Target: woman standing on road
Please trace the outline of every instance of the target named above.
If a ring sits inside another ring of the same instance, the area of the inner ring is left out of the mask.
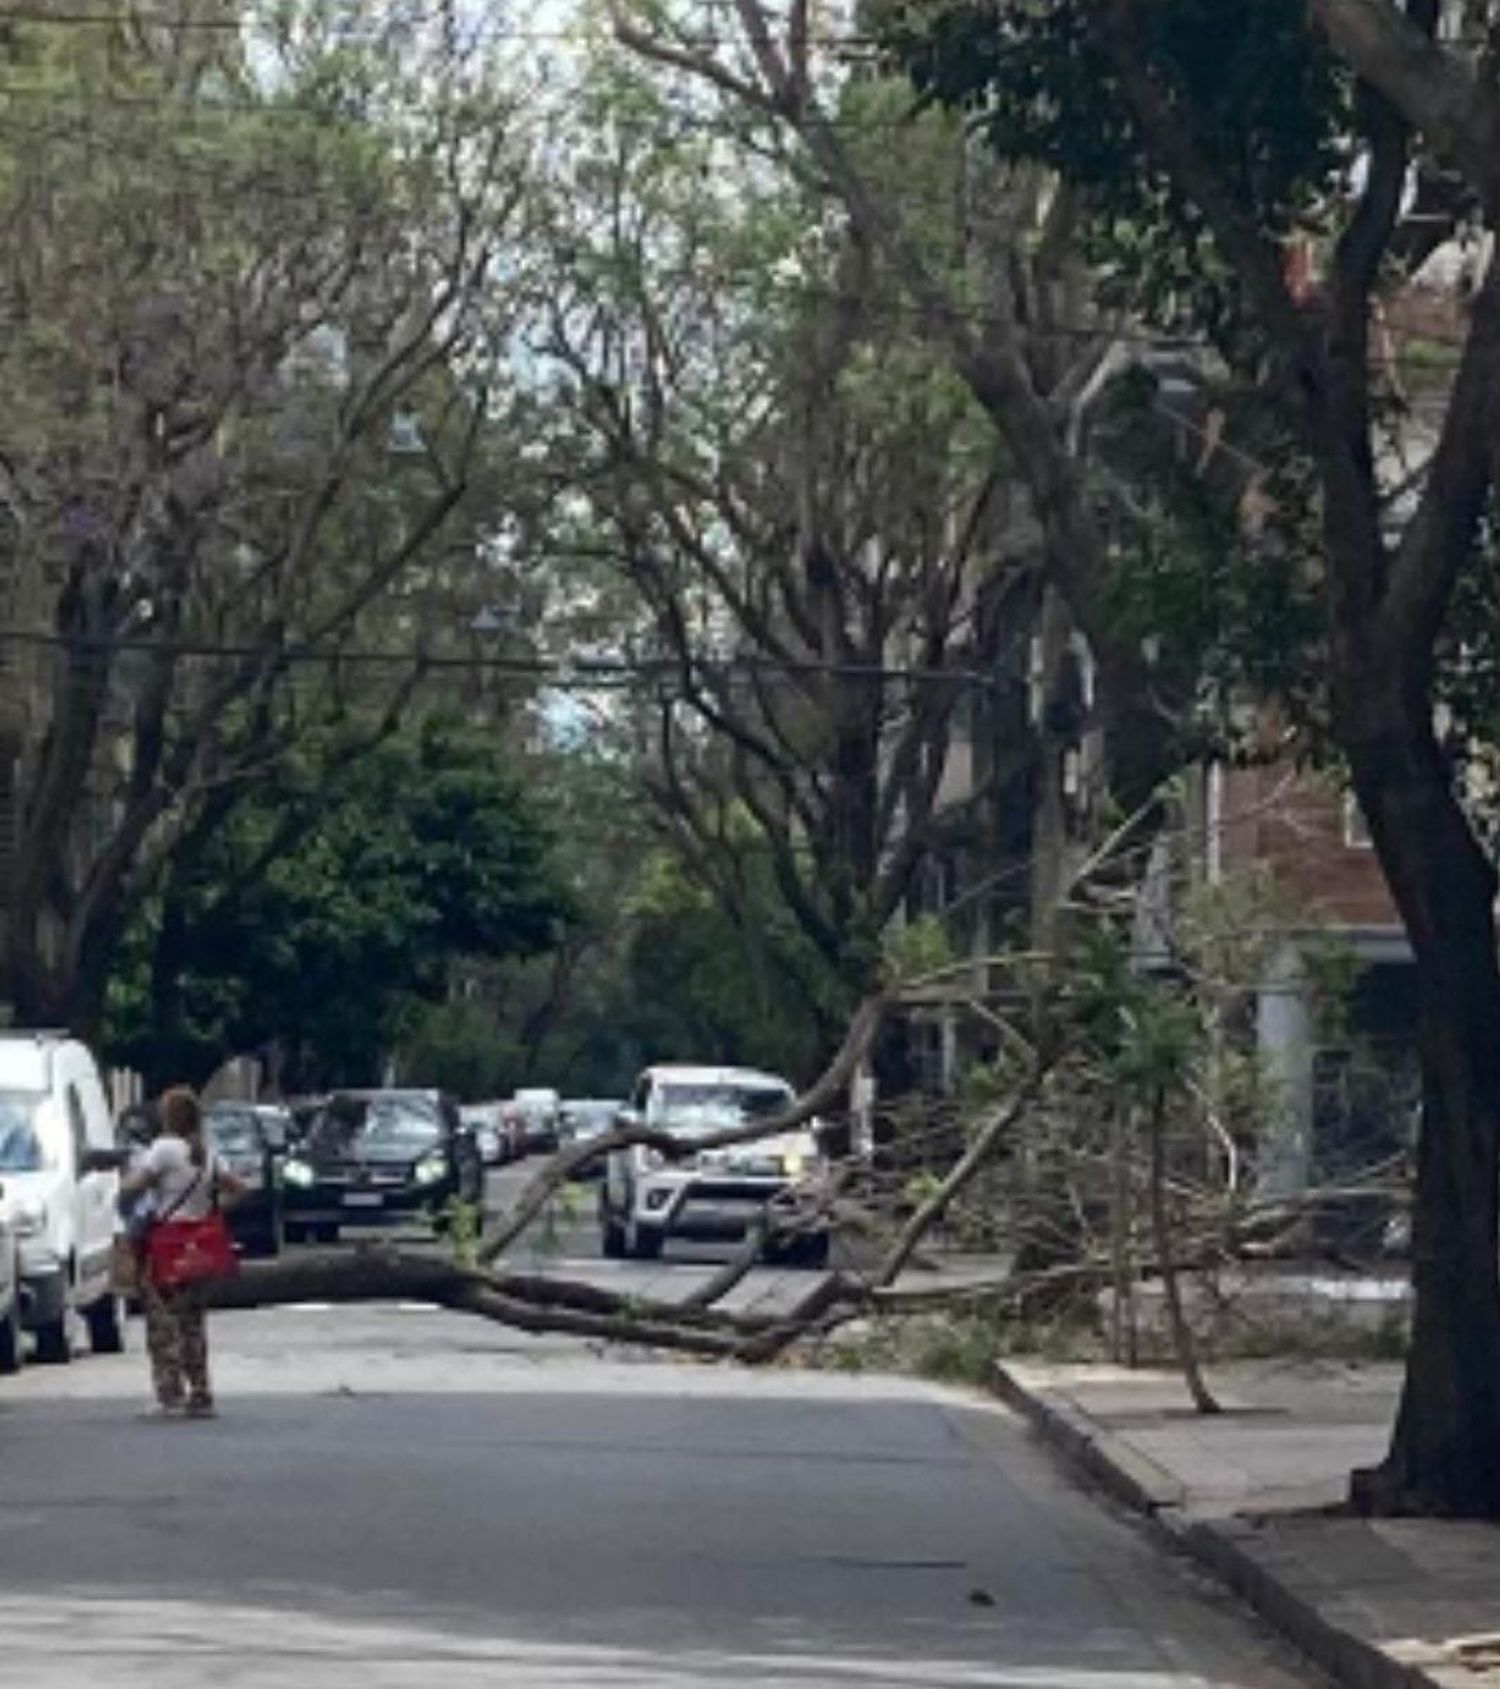
[[[217,1211],[221,1198],[241,1195],[245,1184],[220,1165],[206,1137],[201,1106],[193,1090],[181,1087],[166,1091],[159,1103],[160,1131],[135,1169],[122,1181],[121,1192],[126,1198],[150,1192],[154,1224],[205,1221]],[[215,1409],[209,1375],[204,1297],[201,1282],[167,1285],[154,1282],[148,1269],[141,1286],[156,1407],[151,1417],[213,1417]]]

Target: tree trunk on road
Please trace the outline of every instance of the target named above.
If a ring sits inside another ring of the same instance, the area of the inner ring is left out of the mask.
[[[490,1274],[463,1268],[452,1262],[378,1245],[272,1262],[247,1264],[237,1275],[209,1286],[208,1305],[222,1309],[261,1307],[314,1300],[344,1303],[379,1300],[420,1300],[487,1318],[517,1329],[631,1343],[730,1359],[752,1340],[763,1338],[774,1322],[613,1295],[589,1285],[531,1275]]]

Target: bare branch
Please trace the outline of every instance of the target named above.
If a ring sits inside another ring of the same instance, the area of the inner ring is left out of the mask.
[[[1455,52],[1439,44],[1388,0],[1310,0],[1310,13],[1340,57],[1408,119],[1481,192],[1492,211],[1500,204],[1500,95]]]

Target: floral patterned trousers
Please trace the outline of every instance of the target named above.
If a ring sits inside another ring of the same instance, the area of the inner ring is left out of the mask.
[[[147,1343],[157,1404],[164,1408],[178,1408],[189,1402],[203,1406],[213,1401],[208,1371],[205,1309],[199,1287],[189,1286],[176,1289],[161,1289],[148,1285],[143,1288]]]

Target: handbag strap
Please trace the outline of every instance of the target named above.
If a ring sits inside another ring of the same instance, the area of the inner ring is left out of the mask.
[[[167,1210],[157,1217],[159,1223],[169,1220],[177,1213],[192,1196],[202,1182],[205,1169],[200,1167],[196,1172],[194,1178]]]

